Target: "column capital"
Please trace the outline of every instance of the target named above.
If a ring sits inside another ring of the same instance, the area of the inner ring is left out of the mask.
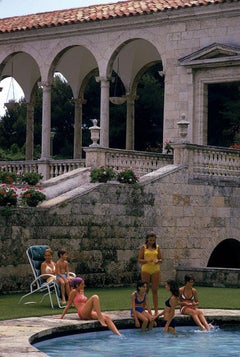
[[[112,79],[112,77],[98,76],[95,77],[96,82],[99,82],[97,83],[102,82],[110,82]]]
[[[41,88],[50,88],[52,85],[52,81],[39,81],[38,83],[38,87]]]
[[[87,102],[87,100],[83,98],[75,98],[72,100],[73,102],[76,106],[86,104]]]

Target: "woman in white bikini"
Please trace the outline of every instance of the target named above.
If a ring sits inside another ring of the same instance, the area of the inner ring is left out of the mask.
[[[83,279],[79,277],[76,277],[72,279],[70,283],[72,287],[69,297],[68,302],[63,312],[59,318],[62,319],[65,315],[70,307],[74,306],[78,313],[79,318],[83,320],[98,320],[103,327],[108,327],[111,331],[117,335],[121,335],[119,331],[109,316],[101,311],[99,295],[92,295],[89,299],[85,296],[84,291],[85,284]]]
[[[212,329],[213,327],[212,325],[208,323],[202,311],[197,308],[199,304],[196,288],[193,288],[194,279],[193,275],[189,274],[186,274],[184,279],[185,281],[185,285],[179,289],[180,296],[179,294],[180,301],[179,304],[182,308],[180,310],[183,315],[188,315],[192,317],[192,318],[202,331],[206,331]]]
[[[52,259],[53,253],[51,249],[49,248],[48,247],[45,251],[45,256],[44,254],[45,260],[41,265],[41,273],[42,275],[46,274],[50,274],[54,276],[51,276],[47,275],[44,277],[43,275],[43,279],[46,279],[47,282],[49,282],[53,280],[55,280],[56,270],[56,266]]]

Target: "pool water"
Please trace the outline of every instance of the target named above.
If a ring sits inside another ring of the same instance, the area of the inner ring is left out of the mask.
[[[155,328],[151,331],[141,333],[140,329],[131,329],[121,330],[122,336],[118,337],[109,331],[101,331],[76,334],[55,338],[34,344],[35,347],[51,357],[121,357],[144,357],[148,356],[177,357],[230,357],[240,357],[240,329],[236,327],[215,328],[215,329],[204,333],[194,326],[187,327],[177,327],[177,335],[165,334],[162,328]]]

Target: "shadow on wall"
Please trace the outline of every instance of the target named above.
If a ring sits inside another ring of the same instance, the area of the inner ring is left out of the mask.
[[[213,251],[208,262],[207,268],[208,267],[232,268],[239,269],[240,267],[240,243],[238,240],[234,239],[226,239],[217,245],[215,249]]]

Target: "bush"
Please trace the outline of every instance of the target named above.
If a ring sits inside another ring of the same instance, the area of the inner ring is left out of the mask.
[[[106,182],[113,179],[116,175],[113,169],[108,167],[99,167],[101,168],[96,168],[92,170],[90,175],[91,181],[92,183],[99,182]]]
[[[43,177],[42,175],[36,172],[30,172],[26,173],[22,175],[21,175],[20,179],[24,182],[28,184],[33,186],[37,184]]]
[[[3,184],[0,188],[0,206],[16,206],[17,204],[17,191],[15,187],[13,186],[7,186]]]
[[[17,177],[16,173],[7,171],[0,171],[0,180],[2,183],[11,184],[16,181]]]
[[[26,191],[21,194],[21,200],[23,204],[31,207],[35,207],[40,203],[46,199],[46,195],[39,190],[41,189],[27,189]]]
[[[118,181],[122,183],[134,184],[138,182],[139,181],[138,176],[136,176],[132,169],[127,169],[118,173],[117,178]]]

